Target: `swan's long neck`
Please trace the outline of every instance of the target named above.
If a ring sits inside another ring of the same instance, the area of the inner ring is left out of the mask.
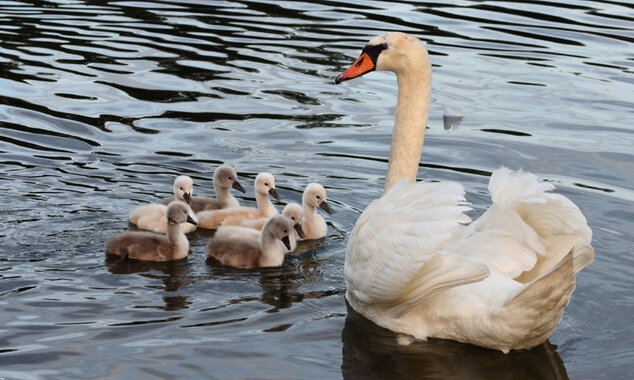
[[[303,200],[302,203],[304,220],[311,221],[315,219],[316,213],[316,207],[310,204],[307,200]]]
[[[268,193],[264,193],[256,192],[256,201],[258,208],[265,217],[270,217],[278,213],[274,206],[269,197]]]
[[[276,238],[268,231],[264,230],[261,235],[260,241],[263,257],[261,264],[265,266],[277,266],[281,265],[284,259],[284,254],[276,242]]]
[[[388,168],[384,190],[385,192],[400,179],[405,178],[411,183],[415,182],[422,150],[429,107],[431,90],[431,66],[426,55],[420,66],[414,69],[397,73],[398,87],[398,100],[392,138]]]
[[[236,200],[231,193],[229,188],[223,187],[215,187],[216,194],[217,200],[221,207],[224,208],[229,207],[233,207],[237,202]]]
[[[186,257],[188,253],[189,247],[189,242],[187,238],[183,232],[179,224],[169,223],[168,222],[166,234],[168,240],[175,248],[174,252],[176,256],[172,259],[180,259]]]

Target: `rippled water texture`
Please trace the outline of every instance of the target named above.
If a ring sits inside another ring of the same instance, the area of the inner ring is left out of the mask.
[[[173,1],[0,1],[0,306],[0,377],[15,379],[46,378],[338,378],[606,378],[629,378],[634,370],[633,286],[634,196],[634,5],[625,1],[547,1],[343,2]],[[530,171],[551,182],[582,208],[594,232],[595,262],[578,276],[578,285],[561,324],[549,342],[532,350],[504,354],[438,339],[399,347],[393,335],[346,309],[343,267],[346,240],[361,210],[382,192],[397,87],[392,73],[377,73],[337,86],[333,79],[357,57],[361,48],[372,36],[390,30],[410,32],[425,41],[431,53],[434,75],[431,114],[418,178],[462,181],[478,216],[489,203],[486,186],[490,172],[501,165]],[[336,214],[327,217],[330,232],[324,241],[304,245],[279,268],[253,271],[231,270],[206,261],[204,246],[210,234],[192,233],[191,255],[185,260],[166,264],[106,262],[103,245],[107,236],[129,229],[125,215],[136,205],[168,196],[174,176],[185,173],[194,178],[197,194],[212,194],[211,175],[220,162],[234,165],[247,192],[240,200],[253,204],[252,180],[259,171],[274,172],[283,201],[299,201],[305,184],[322,182]],[[442,120],[445,107],[464,115],[461,120]]]

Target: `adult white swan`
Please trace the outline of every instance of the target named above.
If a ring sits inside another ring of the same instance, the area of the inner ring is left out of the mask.
[[[550,193],[554,186],[537,180],[535,175],[502,168],[493,172],[489,185],[493,203],[481,217],[470,224],[462,185],[452,182],[415,182],[424,136],[431,91],[431,67],[427,52],[418,39],[406,34],[394,32],[375,37],[366,45],[357,61],[336,79],[336,84],[375,70],[388,70],[396,73],[398,84],[398,99],[384,194],[368,206],[357,221],[348,243],[344,272],[347,284],[346,298],[356,311],[385,328],[423,340],[432,337],[450,339],[504,351],[533,347],[545,341],[558,325],[575,286],[575,274],[593,260],[594,252],[590,244],[592,233],[578,207],[562,195]]]

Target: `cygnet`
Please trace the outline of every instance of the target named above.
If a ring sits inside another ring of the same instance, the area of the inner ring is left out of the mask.
[[[215,233],[214,237],[247,237],[251,239],[259,239],[263,227],[270,218],[261,218],[254,220],[244,220],[240,226],[227,226],[223,225],[219,226]],[[289,219],[295,232],[289,235],[290,249],[288,249],[279,242],[278,243],[284,251],[286,253],[293,252],[297,246],[297,239],[296,234],[300,239],[305,237],[302,227],[302,207],[296,203],[288,203],[281,213]]]
[[[153,203],[137,207],[130,212],[129,221],[134,224],[140,229],[148,230],[159,233],[166,233],[165,227],[167,220],[166,214],[167,212],[167,205],[157,203]],[[175,179],[173,188],[175,199],[188,204],[192,200],[191,196],[193,189],[193,180],[188,176],[179,176]],[[183,223],[182,228],[185,233],[193,232],[196,228],[196,224]],[[197,221],[195,215],[193,220]],[[194,215],[193,211],[189,212]]]
[[[214,236],[206,246],[208,255],[215,258],[224,265],[239,268],[247,268],[279,266],[283,263],[285,254],[276,241],[281,241],[286,248],[290,250],[290,244],[289,237],[292,233],[292,228],[290,220],[286,217],[282,215],[276,215],[268,220],[260,234],[259,239],[252,236]]]
[[[105,248],[107,253],[138,260],[151,261],[164,261],[177,260],[187,257],[189,250],[189,242],[185,235],[180,227],[181,223],[186,223],[197,224],[192,217],[190,208],[184,203],[179,201],[171,202],[167,208],[166,227],[167,235],[160,235],[148,232],[127,232],[116,235],[108,239],[105,244]]]
[[[230,189],[235,189],[245,194],[245,190],[238,181],[235,169],[230,166],[224,165],[217,168],[213,177],[213,184],[217,198],[201,196],[191,196],[190,206],[195,213],[206,210],[213,210],[240,206],[238,200],[231,194]],[[172,198],[164,199],[162,203],[166,205],[175,200]]]
[[[329,214],[333,214],[326,200],[326,191],[322,185],[315,183],[310,183],[305,189],[302,199],[303,213],[303,220],[302,227],[306,236],[298,240],[304,240],[319,239],[325,237],[327,232],[327,226],[323,217],[316,212],[317,207],[321,208]]]
[[[243,220],[248,219],[270,218],[278,213],[268,196],[270,195],[279,200],[281,200],[275,189],[275,180],[273,174],[266,172],[257,174],[254,185],[256,197],[257,208],[249,207],[238,207],[225,209],[202,211],[197,214],[199,228],[216,229],[221,223],[224,225],[239,225]]]

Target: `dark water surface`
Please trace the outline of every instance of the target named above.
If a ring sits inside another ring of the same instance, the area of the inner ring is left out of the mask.
[[[56,378],[309,378],[630,379],[634,370],[633,288],[634,266],[634,6],[628,1],[526,1],[358,2],[171,1],[0,1],[0,376],[9,379]],[[547,343],[532,350],[504,354],[439,339],[400,347],[393,335],[346,309],[343,268],[346,239],[364,206],[381,194],[396,96],[394,74],[376,73],[336,87],[334,77],[350,64],[370,37],[391,30],[410,32],[427,42],[434,67],[432,104],[419,178],[462,181],[478,216],[490,202],[486,189],[489,173],[500,165],[526,169],[553,183],[582,209],[594,232],[595,262],[578,276],[578,286],[559,328]],[[105,261],[103,243],[108,236],[128,229],[127,214],[134,206],[168,196],[174,176],[185,173],[194,178],[197,194],[212,194],[212,171],[221,163],[234,164],[247,191],[242,203],[253,204],[252,180],[260,170],[274,173],[283,201],[299,201],[305,184],[315,181],[325,185],[335,214],[327,217],[330,232],[324,241],[304,245],[279,268],[248,271],[228,269],[206,261],[204,246],[210,235],[200,231],[191,234],[191,255],[184,261],[162,264]],[[443,106],[456,108],[466,117],[446,130],[443,120]]]

